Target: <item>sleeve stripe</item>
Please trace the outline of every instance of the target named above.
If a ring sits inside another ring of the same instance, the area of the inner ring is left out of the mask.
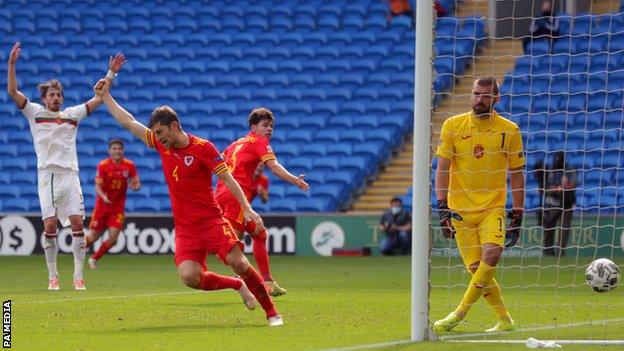
[[[147,146],[151,148],[155,148],[155,144],[153,138],[154,137],[152,131],[148,129],[146,129],[146,138]]]
[[[229,170],[228,169],[225,163],[221,162],[223,163],[218,164],[213,170],[213,173],[216,174],[220,174],[225,172]]]
[[[264,162],[268,161],[269,160],[275,160],[276,158],[274,154],[272,153],[268,153],[261,157],[261,161]]]

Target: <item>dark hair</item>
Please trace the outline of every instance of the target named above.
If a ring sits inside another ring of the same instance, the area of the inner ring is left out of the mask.
[[[492,95],[498,95],[499,93],[499,85],[497,79],[493,76],[482,76],[484,77],[480,77],[476,80],[476,84],[480,86],[487,87],[492,87]]]
[[[264,120],[266,120],[269,122],[273,122],[274,124],[274,118],[273,114],[269,109],[262,107],[261,108],[257,108],[251,111],[250,116],[249,114],[248,122],[250,127],[259,123]]]
[[[52,79],[44,82],[37,85],[37,89],[41,92],[41,98],[45,97],[49,89],[53,88],[58,90],[60,91],[62,96],[63,96],[63,87],[61,83],[57,80],[56,79]]]
[[[124,142],[120,139],[113,139],[109,141],[108,146],[110,148],[115,144],[119,144],[123,149],[124,147]]]
[[[173,121],[180,123],[178,117],[175,111],[171,107],[164,105],[159,107],[155,108],[151,115],[150,119],[148,123],[148,128],[152,128],[155,125],[159,123],[165,126],[170,126]]]
[[[402,202],[401,198],[395,197],[393,197],[390,202],[392,203],[395,202],[399,202],[402,206]]]

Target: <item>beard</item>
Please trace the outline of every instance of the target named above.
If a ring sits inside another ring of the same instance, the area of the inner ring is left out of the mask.
[[[491,111],[491,107],[485,106],[487,105],[481,104],[480,103],[473,106],[473,111],[476,115],[480,115],[489,114]]]

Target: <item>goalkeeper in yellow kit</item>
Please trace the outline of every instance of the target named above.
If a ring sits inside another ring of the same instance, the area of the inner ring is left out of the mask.
[[[473,304],[482,296],[493,309],[498,319],[497,324],[485,332],[508,331],[516,327],[508,312],[501,295],[501,291],[494,277],[496,266],[505,247],[511,247],[518,241],[524,206],[524,169],[525,161],[520,131],[516,124],[498,115],[491,107],[500,100],[498,83],[494,77],[481,77],[474,82],[471,97],[472,111],[451,117],[443,123],[441,134],[441,141],[437,150],[438,162],[435,184],[442,233],[448,238],[455,238],[461,257],[472,277],[468,287],[458,307],[445,318],[434,322],[435,331],[449,331],[463,319]],[[512,192],[513,208],[506,216],[512,220],[506,229],[505,210],[508,173]]]

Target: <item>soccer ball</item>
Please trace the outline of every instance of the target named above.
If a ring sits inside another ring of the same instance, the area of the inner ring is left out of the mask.
[[[610,260],[605,258],[601,258],[592,262],[587,268],[585,274],[585,278],[588,284],[597,292],[606,292],[610,291],[616,287],[620,278],[620,272],[618,266]]]

